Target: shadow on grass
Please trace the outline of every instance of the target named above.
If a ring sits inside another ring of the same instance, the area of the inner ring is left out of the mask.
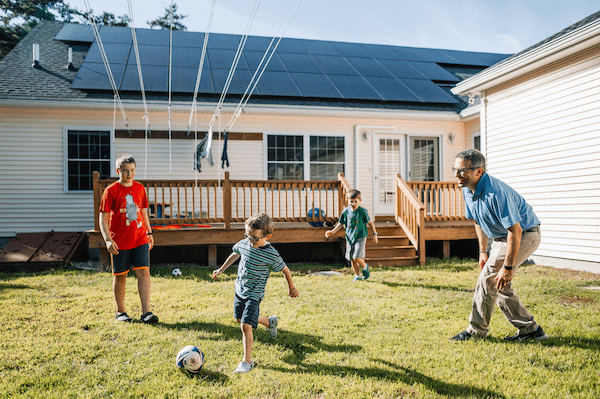
[[[435,379],[406,367],[402,366],[380,359],[369,359],[382,364],[386,367],[379,368],[375,367],[357,368],[348,366],[344,366],[321,364],[301,364],[293,363],[297,368],[292,371],[288,369],[266,366],[261,367],[283,372],[299,372],[319,374],[327,374],[335,376],[341,376],[352,375],[364,378],[384,379],[390,381],[397,382],[399,381],[408,385],[421,384],[431,391],[435,392],[440,395],[444,395],[448,397],[468,397],[501,399],[506,398],[504,395],[485,389],[467,385],[450,383]]]
[[[381,284],[387,285],[392,288],[403,287],[410,287],[408,288],[420,287],[428,289],[437,290],[439,291],[444,290],[473,293],[474,289],[446,285],[436,284],[422,284],[411,282],[403,283],[399,283],[382,281]]]
[[[192,378],[203,381],[206,381],[223,385],[228,382],[230,378],[226,374],[219,372],[207,370],[204,367],[199,374],[193,376]]]
[[[38,287],[31,286],[29,285],[19,284],[1,283],[0,281],[0,293],[1,293],[7,290],[13,290],[36,289],[41,289]]]
[[[278,331],[278,336],[276,340],[271,340],[266,330],[260,327],[254,330],[254,336],[255,340],[267,345],[275,345],[291,350],[293,354],[287,355],[282,359],[286,362],[294,364],[305,359],[307,354],[315,353],[320,351],[329,352],[341,352],[345,353],[356,352],[362,349],[362,346],[344,344],[339,345],[323,343],[321,337],[314,335],[293,332],[280,329]],[[241,340],[242,335],[240,327],[227,325],[217,323],[189,322],[188,323],[158,324],[157,327],[186,330],[197,330],[215,334],[205,338],[215,340],[230,339]]]

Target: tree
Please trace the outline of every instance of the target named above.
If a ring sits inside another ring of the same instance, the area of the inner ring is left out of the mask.
[[[151,28],[158,27],[164,30],[171,30],[171,6],[165,8],[165,15],[156,19],[152,21],[147,21],[147,23]],[[178,7],[176,3],[173,3],[172,18],[173,22],[172,27],[173,30],[187,31],[187,27],[180,22],[182,20],[187,17],[186,15],[176,14]]]

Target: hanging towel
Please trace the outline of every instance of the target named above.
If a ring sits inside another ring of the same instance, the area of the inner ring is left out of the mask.
[[[222,168],[225,168],[225,166],[229,167],[230,165],[228,158],[227,152],[228,132],[226,132],[224,136],[223,149],[222,155],[221,158],[222,164]]]
[[[210,166],[213,166],[214,164],[212,156],[212,129],[209,129],[209,131],[205,137],[201,140],[197,146],[195,155],[194,164],[194,169],[201,173],[201,159],[206,157]]]

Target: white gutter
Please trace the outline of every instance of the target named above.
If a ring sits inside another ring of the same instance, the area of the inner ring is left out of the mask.
[[[478,95],[485,90],[511,80],[526,73],[537,69],[596,45],[600,44],[600,18],[573,31],[518,56],[508,59],[488,68],[472,77],[461,82],[451,89],[452,93],[456,95]]]
[[[287,115],[304,116],[337,117],[426,120],[437,121],[460,121],[459,115],[455,112],[445,111],[416,111],[392,109],[335,107],[267,104],[250,104],[245,107],[244,114],[253,114]],[[99,100],[80,99],[74,100],[46,99],[0,99],[0,106],[9,107],[34,108],[90,109],[104,109],[113,112],[114,103],[113,99]],[[143,111],[142,105],[139,100],[123,100],[124,109],[131,111]],[[148,109],[157,112],[166,112],[168,103],[156,101],[148,103]],[[180,112],[189,113],[191,102],[187,103],[172,103],[172,112]],[[197,110],[201,113],[213,113],[216,103],[198,103]],[[233,113],[238,104],[223,104],[223,113]]]
[[[354,128],[354,188],[357,189],[359,181],[358,178],[358,154],[359,134],[361,129],[366,129],[371,130],[373,136],[373,130],[377,129],[378,130],[392,130],[396,129],[396,126],[366,125],[355,125]],[[373,193],[373,198],[375,198],[375,193]]]

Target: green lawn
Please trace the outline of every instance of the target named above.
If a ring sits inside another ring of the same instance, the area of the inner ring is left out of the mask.
[[[159,325],[119,324],[115,322],[110,273],[76,270],[61,270],[32,274],[0,274],[0,397],[21,398],[98,398],[102,397],[161,398],[523,398],[600,398],[600,291],[581,288],[600,285],[600,275],[533,266],[519,269],[514,285],[521,298],[551,338],[541,343],[507,343],[501,338],[516,331],[496,309],[489,338],[452,344],[447,339],[466,328],[477,273],[475,262],[454,261],[450,263],[433,262],[424,267],[372,269],[371,280],[353,283],[347,269],[337,265],[343,276],[310,275],[311,269],[330,270],[332,265],[290,266],[301,298],[289,298],[282,273],[271,275],[260,313],[279,316],[279,337],[271,342],[265,329],[256,330],[253,357],[258,366],[246,375],[231,374],[242,356],[241,333],[232,316],[233,285],[236,269],[231,267],[218,283],[210,280],[211,269],[182,267],[184,277],[172,278],[170,268],[153,268],[153,311],[161,318]],[[173,358],[187,344],[197,345],[207,356],[201,376],[191,379],[176,369]],[[129,314],[139,319],[140,309],[135,277],[130,275],[126,298]]]

